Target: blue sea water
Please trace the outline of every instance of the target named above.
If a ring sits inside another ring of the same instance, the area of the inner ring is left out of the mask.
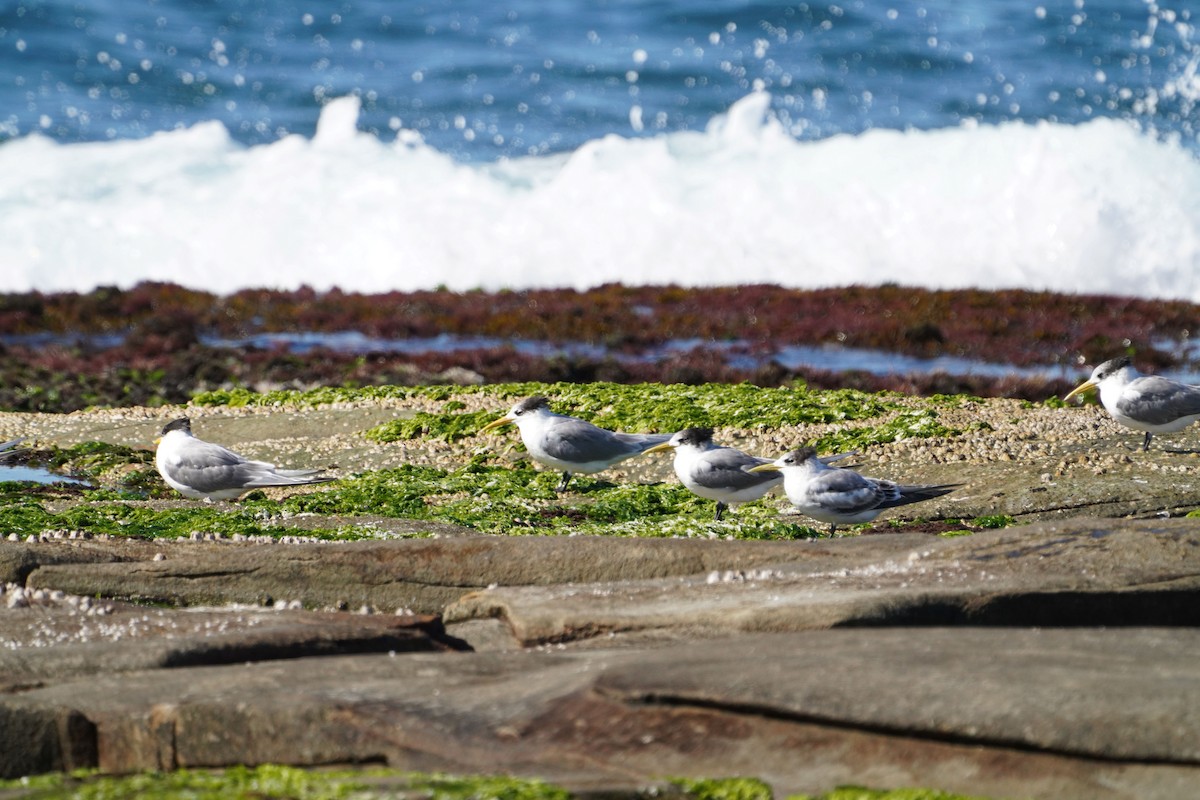
[[[1015,287],[1200,300],[1200,36],[1190,2],[1134,0],[755,3],[712,0],[681,2],[466,1],[317,3],[175,0],[14,0],[0,10],[0,291],[75,290],[161,279],[224,293],[251,286],[358,289],[585,287],[610,281],[702,285],[762,282],[801,287],[891,283],[937,287]]]

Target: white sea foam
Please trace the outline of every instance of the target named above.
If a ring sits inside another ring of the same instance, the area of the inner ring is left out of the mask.
[[[935,287],[1017,287],[1200,300],[1200,160],[1176,143],[1162,142],[1126,123],[1103,119],[1076,126],[1017,123],[924,131],[877,131],[810,142],[797,142],[769,115],[767,95],[754,93],[705,130],[634,139],[606,136],[567,154],[482,164],[462,164],[404,134],[393,144],[354,130],[358,100],[347,97],[327,105],[313,140],[295,136],[250,149],[234,143],[218,122],[138,140],[60,146],[36,134],[0,144],[0,291],[60,291],[159,280],[225,293],[244,287],[331,287],[368,292],[425,288],[587,287],[606,282],[702,284],[771,283],[794,287],[894,283]]]

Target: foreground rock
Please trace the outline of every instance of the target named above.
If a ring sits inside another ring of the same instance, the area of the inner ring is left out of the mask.
[[[750,636],[650,649],[311,658],[260,662],[232,667],[189,667],[98,676],[21,692],[0,704],[5,739],[6,772],[21,755],[42,769],[94,764],[109,772],[265,762],[304,764],[381,761],[402,769],[514,773],[549,778],[573,787],[635,787],[667,775],[758,775],[781,793],[824,790],[835,784],[935,785],[946,789],[1009,796],[1073,798],[1184,798],[1200,778],[1199,682],[1200,638],[1195,632],[1163,629],[1141,631],[902,628],[869,632],[846,630]]]
[[[40,543],[0,542],[0,580],[23,583],[31,589],[186,606],[241,604],[442,614],[448,626],[494,621],[517,646],[580,641],[599,636],[714,636],[747,631],[793,631],[851,625],[955,624],[1024,626],[1141,625],[1197,626],[1200,612],[1200,521],[1075,520],[1016,527],[951,538],[912,533],[790,542],[470,536],[433,539],[275,545],[217,542],[56,541]]]
[[[1200,603],[1200,521],[1075,520],[946,538],[906,534],[808,542],[754,542],[478,537],[288,546],[233,543],[0,542],[0,564],[11,581],[0,616],[0,775],[92,766],[111,772],[269,762],[304,765],[381,762],[403,769],[514,773],[557,780],[574,789],[635,789],[668,775],[762,777],[779,793],[824,791],[840,783],[931,786],[973,794],[1066,798],[1176,798],[1200,783]],[[291,586],[267,608],[245,595],[255,586]],[[148,609],[97,596],[167,599],[183,608]],[[314,611],[349,600],[387,614]],[[393,613],[398,604],[442,611],[444,618]]]

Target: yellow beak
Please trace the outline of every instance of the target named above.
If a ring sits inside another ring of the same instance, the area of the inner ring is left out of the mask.
[[[752,473],[758,472],[781,471],[780,467],[773,463],[769,463],[755,466],[744,471]]]
[[[485,425],[480,431],[480,433],[485,433],[494,429],[507,425],[512,424],[513,420],[507,417],[502,417]]]
[[[673,445],[669,442],[663,442],[648,449],[643,452],[647,454],[651,453],[662,452],[673,448]]]
[[[1068,400],[1076,395],[1091,389],[1097,388],[1098,384],[1089,379],[1089,380],[1080,385],[1075,388],[1063,398],[1064,401]]]

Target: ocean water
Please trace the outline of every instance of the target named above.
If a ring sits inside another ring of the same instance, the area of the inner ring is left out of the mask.
[[[592,286],[607,282],[701,285],[768,283],[797,287],[894,283],[932,287],[1010,287],[1200,300],[1200,36],[1190,2],[1131,0],[757,3],[702,0],[625,3],[557,0],[303,3],[172,0],[16,0],[0,7],[0,292],[78,290],[156,279],[224,293],[247,287],[340,289],[355,291]]]

